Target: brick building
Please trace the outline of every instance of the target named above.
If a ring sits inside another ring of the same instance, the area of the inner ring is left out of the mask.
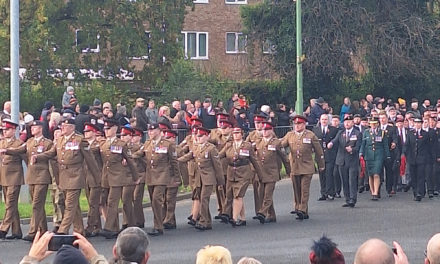
[[[247,51],[246,44],[247,40],[246,36],[242,33],[243,27],[240,14],[240,7],[244,5],[250,5],[260,2],[260,0],[194,0],[194,9],[188,9],[185,18],[182,32],[182,36],[185,53],[185,57],[192,60],[201,71],[218,74],[223,77],[239,81],[250,79],[269,79],[276,78],[276,74],[270,71],[266,62],[271,50],[267,49],[263,52],[263,43],[255,43],[255,55],[251,62]]]

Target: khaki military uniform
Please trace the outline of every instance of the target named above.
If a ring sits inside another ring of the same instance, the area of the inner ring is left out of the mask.
[[[209,142],[213,144],[217,147],[218,152],[219,152],[223,149],[227,142],[233,142],[232,133],[228,136],[220,134],[214,134],[214,136],[212,136],[212,132],[211,131]],[[226,199],[226,185],[224,184],[222,185],[217,185],[215,186],[217,201],[218,206],[217,207],[219,216],[222,212],[224,207],[225,207]],[[226,175],[228,163],[225,157],[221,159],[221,162],[224,175],[224,183],[226,183]]]
[[[177,180],[177,178],[173,178],[171,182],[167,186],[165,193],[165,199],[163,207],[163,214],[164,218],[163,223],[171,227],[176,227],[176,222],[175,211],[177,199],[178,189],[179,187],[182,183],[179,168],[178,170],[178,174],[179,176]],[[173,144],[175,144],[175,140],[173,139],[168,140]],[[177,153],[180,153],[177,150],[180,147],[176,147],[176,149]]]
[[[312,131],[305,130],[301,133],[298,133],[291,131],[286,134],[281,141],[281,146],[285,147],[289,146],[290,150],[290,156],[291,178],[293,183],[295,206],[295,210],[308,214],[308,205],[310,185],[312,177],[315,172],[315,165],[312,154],[315,154],[315,159],[320,170],[325,168],[325,162],[322,148],[317,137]]]
[[[138,175],[135,164],[131,157],[130,158],[127,143],[118,138],[113,138],[101,142],[100,147],[103,164],[103,178],[106,178],[110,187],[108,198],[107,218],[105,224],[104,229],[113,232],[117,232],[120,230],[119,221],[119,215],[118,210],[119,202],[122,197],[123,209],[123,213],[127,220],[127,226],[134,226],[133,192],[134,194],[135,183],[138,179]],[[127,165],[123,165],[123,160],[126,160]]]
[[[179,182],[180,178],[177,165],[177,160],[176,145],[165,139],[161,139],[156,142],[151,139],[147,140],[139,151],[133,154],[133,158],[138,158],[143,157],[146,164],[146,184],[147,184],[154,216],[154,229],[161,231],[163,230],[163,207],[166,188],[171,182]]]
[[[100,173],[96,179],[89,169],[88,170],[87,163],[84,162],[85,171],[86,177],[86,194],[89,204],[88,217],[86,231],[91,233],[92,232],[99,232],[102,228],[99,207],[101,195],[101,181],[102,177]],[[100,171],[102,170],[103,164],[101,157],[100,148],[100,143],[96,139],[89,143],[90,147],[90,151]]]
[[[48,186],[51,191],[51,195],[53,208],[54,212],[53,213],[53,221],[54,227],[57,231],[61,223],[61,222],[63,218],[65,207],[65,198],[64,193],[58,186],[57,180],[59,179],[59,166],[56,160],[55,159],[51,159],[50,161],[49,159],[49,171],[51,176],[52,184]]]
[[[220,158],[226,157],[226,160],[228,164],[227,172],[226,193],[226,200],[225,207],[222,214],[232,216],[232,199],[244,197],[245,193],[250,182],[255,176],[256,171],[259,180],[262,176],[262,172],[257,160],[256,155],[254,150],[255,148],[251,143],[243,141],[238,145],[233,141],[227,143],[223,149],[219,154]],[[255,173],[251,168],[251,163],[255,170]]]
[[[273,193],[275,188],[275,184],[280,178],[280,172],[283,163],[285,167],[287,174],[290,174],[290,165],[287,157],[285,153],[282,149],[280,140],[272,137],[268,141],[264,138],[259,141],[256,145],[258,161],[260,163],[263,174],[261,181],[261,185],[263,190],[262,197],[262,204],[258,212],[263,215],[269,220],[276,221],[276,216],[273,204]]]
[[[5,154],[1,157],[2,161],[2,165],[0,169],[0,181],[3,187],[3,191],[5,202],[5,214],[1,225],[0,230],[7,233],[11,227],[12,231],[12,234],[16,236],[22,236],[22,231],[20,225],[20,218],[18,208],[18,201],[21,185],[24,185],[24,176],[22,164],[22,160],[26,159],[25,155],[11,155]],[[15,138],[9,139],[4,138],[0,142],[0,149],[16,148],[21,146],[24,143],[20,140]]]
[[[145,187],[145,170],[146,172],[145,163],[140,159],[134,159],[138,175],[138,177],[140,180],[138,184],[136,184],[133,197],[133,202],[134,218],[135,226],[141,227],[143,228],[145,223],[145,219],[143,211],[143,202]],[[138,151],[142,146],[142,144],[137,144],[129,143],[128,148],[130,153],[134,153]],[[128,221],[123,221],[126,223]]]
[[[65,209],[63,219],[59,228],[58,232],[67,234],[72,224],[74,231],[79,233],[84,234],[84,229],[79,201],[81,190],[86,187],[86,180],[83,163],[86,162],[89,169],[94,175],[95,177],[99,177],[99,170],[94,158],[89,151],[89,144],[81,134],[73,133],[69,136],[63,136],[57,139],[56,142],[50,150],[36,155],[36,162],[46,162],[50,159],[57,157],[57,161],[59,166],[59,175],[54,175],[60,178],[56,179],[59,184],[59,188],[65,193]]]
[[[194,187],[195,167],[195,164],[193,160],[189,160],[189,161],[182,162],[178,162],[179,170],[182,176],[183,184],[185,185],[189,185],[193,191]],[[196,144],[193,139],[193,134],[189,134],[178,146],[178,155],[179,157],[189,152],[192,152]]]
[[[253,186],[254,198],[254,203],[255,213],[256,215],[259,211],[262,205],[263,201],[264,190],[262,184],[258,180],[258,179],[257,175],[255,175],[252,181]],[[258,143],[262,138],[261,134],[256,130],[251,131],[245,141],[252,143],[252,146],[255,148]]]
[[[47,224],[45,208],[45,204],[48,188],[48,186],[52,181],[49,169],[49,162],[43,162],[34,164],[30,163],[31,157],[33,155],[44,152],[52,148],[53,142],[46,138],[42,137],[38,139],[32,136],[28,141],[17,148],[8,148],[6,154],[15,155],[27,154],[27,159],[28,161],[26,175],[26,182],[29,186],[32,204],[32,213],[29,231],[29,236],[34,236],[39,229],[43,233],[47,231]]]

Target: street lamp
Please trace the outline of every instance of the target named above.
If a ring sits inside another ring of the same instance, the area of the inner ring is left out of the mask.
[[[296,109],[295,109],[297,114],[303,114],[303,82],[302,63],[304,59],[302,52],[302,17],[301,4],[301,0],[293,0],[296,4],[296,49],[297,47],[296,53],[297,55],[296,59],[297,73],[297,92]]]

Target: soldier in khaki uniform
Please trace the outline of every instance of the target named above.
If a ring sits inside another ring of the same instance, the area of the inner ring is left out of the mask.
[[[27,236],[22,239],[24,240],[32,242],[38,230],[43,233],[47,231],[47,224],[45,208],[45,203],[47,194],[48,186],[51,182],[51,176],[49,172],[49,162],[43,163],[44,162],[36,164],[28,163],[27,165],[26,178],[26,182],[29,186],[32,204],[32,213],[29,231]],[[42,130],[43,123],[40,121],[33,121],[31,125],[31,132],[33,136],[28,141],[17,148],[10,148],[3,150],[6,155],[19,155],[27,153],[27,158],[29,162],[32,155],[46,151],[52,147],[53,143],[52,141],[43,137]]]
[[[192,215],[194,216],[190,221],[191,225],[195,226],[196,229],[203,231],[212,229],[212,220],[209,208],[210,197],[215,185],[224,185],[224,180],[223,171],[218,152],[215,146],[208,142],[210,130],[199,126],[197,129],[197,135],[198,145],[193,153],[189,153],[178,159],[183,160],[194,159],[196,163],[196,172],[195,185],[196,187],[193,192],[193,199],[199,201],[196,206],[193,207]],[[200,216],[198,222],[196,216]]]
[[[149,235],[154,236],[163,235],[163,211],[162,207],[164,203],[164,198],[167,186],[173,181],[178,182],[180,177],[177,166],[177,156],[175,144],[173,144],[169,141],[162,138],[158,124],[149,124],[148,133],[150,138],[145,142],[143,147],[137,152],[133,154],[133,158],[138,158],[143,157],[146,163],[146,184],[147,184],[154,216],[154,227],[152,231],[148,232]]]
[[[167,186],[165,195],[165,199],[163,207],[163,214],[164,218],[163,223],[164,229],[176,229],[176,223],[175,210],[176,206],[178,189],[182,182],[179,173],[179,181],[175,181],[175,179],[169,184]],[[162,133],[163,138],[168,139],[173,145],[176,142],[177,132],[170,130],[163,130]]]
[[[262,138],[263,131],[262,126],[262,121],[266,121],[266,117],[261,115],[254,115],[253,120],[254,120],[255,130],[249,133],[248,138],[247,136],[246,141],[252,143],[252,146],[255,148],[257,144]],[[254,195],[254,199],[255,215],[252,219],[258,219],[256,215],[257,215],[261,207],[263,200],[263,194],[264,190],[263,190],[262,186],[258,180],[258,178],[255,174],[255,176],[252,180]]]
[[[273,126],[270,122],[264,121],[262,125],[263,133],[263,138],[256,144],[257,152],[257,156],[263,172],[263,176],[260,183],[263,189],[262,204],[258,213],[257,214],[258,219],[262,224],[267,223],[276,222],[276,216],[273,203],[273,195],[276,183],[280,178],[280,172],[283,163],[285,167],[287,175],[290,175],[290,165],[287,157],[284,151],[281,147],[281,141],[274,137]]]
[[[103,230],[101,234],[108,239],[112,238],[116,238],[120,230],[119,221],[119,214],[118,210],[119,202],[122,198],[123,208],[123,213],[127,221],[127,226],[134,226],[133,194],[135,186],[138,182],[138,175],[135,164],[131,158],[128,149],[127,143],[116,137],[116,135],[118,128],[118,120],[106,119],[104,128],[107,140],[100,143],[101,156],[103,161],[103,177],[107,178],[110,188],[108,198],[107,218]]]
[[[58,163],[56,159],[49,159],[49,171],[51,175],[52,184],[48,186],[51,191],[51,195],[53,208],[53,223],[54,227],[52,231],[54,233],[58,232],[59,227],[61,224],[63,218],[65,207],[65,198],[64,193],[58,186],[57,182],[59,178],[59,167]],[[61,137],[61,131],[62,130],[58,129],[54,131],[54,143]]]
[[[218,121],[218,129],[221,133],[218,135],[213,137],[211,132],[209,142],[215,145],[219,153],[227,143],[233,141],[232,134],[232,123],[226,119]],[[216,185],[216,191],[218,206],[218,215],[215,216],[215,219],[221,219],[220,216],[225,206],[226,200],[226,193],[225,195],[226,185]],[[222,158],[221,160],[224,176],[224,181],[226,184],[226,173],[228,164],[226,158]],[[221,114],[224,115],[226,114]]]
[[[139,159],[134,159],[137,168],[138,176],[140,180],[138,184],[136,184],[134,192],[133,203],[135,223],[136,227],[144,228],[145,223],[145,219],[143,209],[143,202],[145,187],[145,173],[146,169],[143,161]],[[143,135],[143,131],[137,128],[133,128],[134,133],[133,134],[131,142],[129,145],[129,149],[131,153],[137,152],[142,146],[141,142]]]
[[[20,218],[18,208],[18,201],[21,185],[24,185],[24,178],[22,164],[22,160],[26,159],[25,155],[10,155],[3,153],[2,157],[2,163],[0,171],[0,181],[3,187],[3,192],[5,200],[5,214],[0,229],[0,239],[22,239],[22,233],[20,225]],[[19,147],[24,143],[20,140],[15,138],[15,135],[17,124],[8,119],[3,119],[2,125],[3,127],[3,134],[4,138],[0,141],[0,149],[15,148]],[[12,236],[6,236],[10,228],[12,229]]]
[[[94,178],[94,176],[88,168],[86,163],[84,163],[85,170],[86,176],[86,194],[88,201],[89,205],[87,225],[85,232],[85,237],[94,237],[98,235],[102,228],[101,220],[100,215],[99,206],[101,194],[101,174],[97,174],[100,177]],[[91,123],[86,122],[84,126],[84,134],[85,138],[88,142],[90,147],[90,151],[100,171],[102,170],[103,165],[101,157],[100,148],[100,142],[96,138],[96,134],[99,130],[99,127]]]
[[[229,222],[230,218],[233,226],[242,226],[246,225],[245,215],[243,209],[243,198],[250,182],[255,176],[250,164],[254,166],[255,171],[259,180],[261,179],[263,174],[257,160],[254,149],[256,148],[252,144],[243,140],[243,132],[241,128],[233,128],[233,142],[228,142],[219,154],[220,158],[226,157],[228,164],[227,172],[226,195],[226,205],[221,216],[222,222]]]
[[[32,163],[42,162],[46,162],[50,159],[56,157],[59,165],[59,178],[58,180],[60,189],[64,191],[65,195],[65,208],[64,217],[58,231],[59,234],[68,234],[71,225],[73,224],[74,231],[78,233],[84,234],[84,229],[79,201],[81,189],[85,188],[85,174],[83,165],[85,160],[90,171],[94,174],[95,178],[99,176],[99,170],[97,165],[89,150],[89,145],[82,135],[75,133],[75,119],[64,119],[61,123],[62,136],[56,142],[50,150],[32,156]]]
[[[191,132],[177,147],[179,157],[184,155],[189,152],[193,152],[193,151],[197,144],[196,139],[196,135],[197,127],[200,127],[202,124],[202,120],[195,118],[191,120]],[[193,189],[194,191],[195,165],[194,159],[187,162],[178,162],[179,169],[184,185],[189,185],[192,191]],[[191,220],[192,218],[192,214],[186,219]],[[198,201],[193,200],[193,206],[194,208],[194,203],[198,203]]]
[[[313,174],[315,173],[315,166],[312,154],[315,153],[315,159],[318,165],[319,171],[323,171],[325,168],[325,162],[322,148],[316,135],[311,131],[305,129],[306,121],[305,117],[298,115],[294,117],[295,131],[291,131],[286,134],[281,141],[281,145],[285,147],[289,146],[290,150],[291,178],[293,183],[295,206],[295,211],[290,212],[293,214],[297,213],[297,220],[309,219],[308,210],[308,205],[310,186]]]

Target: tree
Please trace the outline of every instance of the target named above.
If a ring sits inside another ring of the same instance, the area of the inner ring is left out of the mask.
[[[303,2],[303,48],[306,59],[303,65],[306,96],[324,95],[333,98],[335,89],[350,93],[363,86],[364,90],[377,94],[390,96],[414,96],[416,92],[436,93],[435,84],[439,79],[440,47],[439,16],[428,8],[433,1],[417,0],[395,0],[385,1],[363,0],[343,0],[337,1],[312,0]],[[256,5],[245,6],[241,10],[243,21],[249,35],[250,44],[268,40],[277,47],[272,59],[272,66],[280,71],[285,79],[293,79],[296,73],[295,24],[295,5],[289,0],[280,0],[276,1],[265,1]]]
[[[20,39],[21,67],[26,68],[26,81],[44,88],[40,90],[50,92],[52,88],[64,90],[67,74],[64,70],[68,70],[75,78],[75,82],[81,87],[90,87],[90,75],[82,74],[81,69],[87,70],[92,69],[95,73],[93,77],[94,83],[101,82],[101,86],[107,86],[111,84],[116,87],[122,86],[121,82],[117,77],[121,70],[134,73],[134,84],[144,91],[158,87],[167,79],[167,75],[171,66],[175,61],[183,56],[181,45],[177,40],[180,36],[186,8],[192,5],[192,0],[100,0],[96,1],[82,0],[69,1],[61,0],[44,0],[32,1],[20,1]],[[0,0],[0,44],[3,48],[0,52],[0,66],[5,67],[9,64],[9,1]],[[63,71],[57,75],[57,79],[52,77],[57,68]],[[4,82],[2,87],[5,91],[9,86],[8,82]],[[133,57],[140,58],[135,61]],[[53,102],[58,103],[58,99]]]

